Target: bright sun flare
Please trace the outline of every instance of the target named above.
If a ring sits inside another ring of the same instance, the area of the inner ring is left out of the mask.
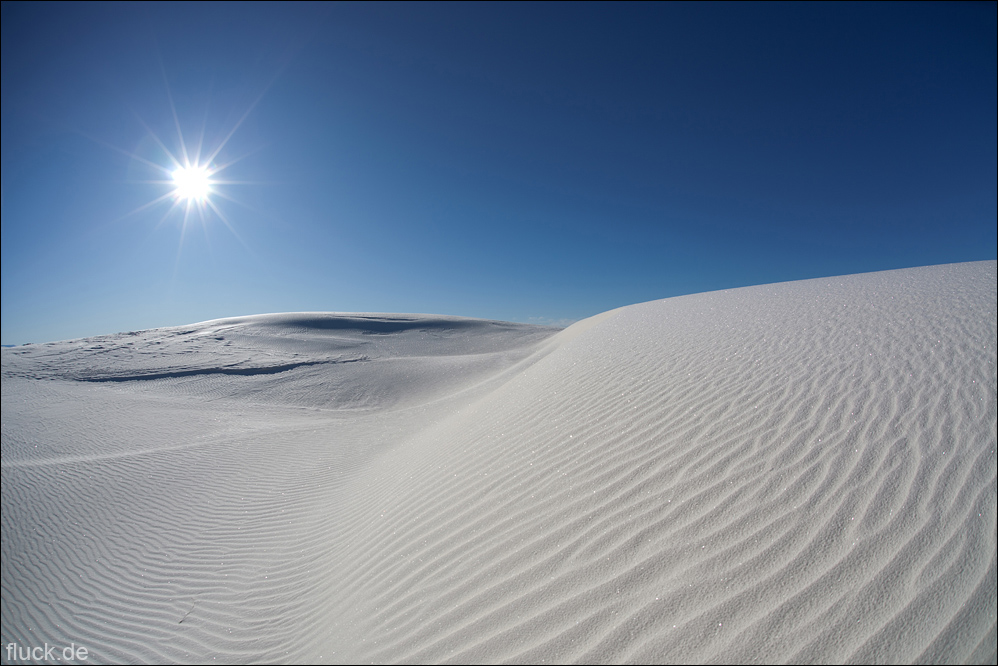
[[[208,169],[203,166],[193,165],[186,167],[181,167],[172,172],[173,179],[175,186],[174,194],[178,199],[190,201],[203,201],[210,194],[212,183]]]
[[[240,203],[224,191],[228,186],[248,183],[227,179],[217,180],[216,176],[244,158],[233,160],[219,164],[215,161],[256,104],[252,104],[218,144],[212,150],[203,152],[205,135],[203,127],[192,151],[185,140],[176,110],[170,96],[170,106],[176,126],[177,136],[176,146],[180,151],[173,150],[150,128],[146,126],[149,136],[160,149],[159,156],[168,158],[168,162],[150,160],[139,154],[112,147],[152,169],[160,178],[140,182],[170,187],[167,191],[132,211],[128,216],[169,201],[173,202],[161,219],[160,224],[178,212],[182,218],[180,238],[182,246],[188,227],[198,219],[207,234],[210,220],[218,219],[238,240],[242,241],[234,226],[223,212],[216,199],[223,199]]]

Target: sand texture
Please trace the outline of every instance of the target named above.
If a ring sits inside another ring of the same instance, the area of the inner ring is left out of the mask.
[[[976,262],[768,285],[673,298],[619,308],[562,330],[444,316],[306,313],[257,316],[3,350],[2,413],[2,644],[87,646],[90,663],[152,662],[669,663],[992,663],[996,662],[998,501],[996,493],[998,285],[995,262]]]

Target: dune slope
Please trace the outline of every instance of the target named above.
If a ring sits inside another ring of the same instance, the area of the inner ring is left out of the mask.
[[[331,511],[342,504],[342,484],[384,450],[400,445],[410,434],[448,414],[452,401],[486,393],[556,330],[446,316],[301,314],[256,316],[3,350],[2,499],[2,641],[27,646],[82,644],[90,651],[88,663],[307,660],[313,649],[316,619],[328,601],[312,593],[331,565]]]
[[[87,644],[95,661],[144,661],[514,662],[993,662],[996,657],[996,391],[996,263],[980,262],[752,287],[655,301],[603,313],[560,332],[471,320],[406,316],[274,315],[3,351],[3,641]]]
[[[995,264],[985,263],[870,274],[702,294],[627,307],[575,325],[551,340],[552,352],[486,398],[469,405],[380,460],[381,468],[354,482],[341,563],[336,568],[335,646],[362,661],[473,662],[824,662],[993,661],[995,656],[996,540]]]

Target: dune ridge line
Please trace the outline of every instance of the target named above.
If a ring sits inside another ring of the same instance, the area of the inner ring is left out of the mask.
[[[622,308],[558,329],[431,315],[300,313],[251,316],[3,351],[2,629],[4,642],[85,644],[95,663],[204,660],[357,663],[994,662],[996,658],[998,371],[998,281],[993,260],[742,288],[666,299]]]

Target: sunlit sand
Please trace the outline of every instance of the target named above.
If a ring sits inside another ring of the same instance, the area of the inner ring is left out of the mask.
[[[635,662],[995,662],[996,634],[996,262],[985,261],[758,286],[653,301],[607,312],[562,329],[430,315],[305,313],[262,315],[3,350],[2,398],[2,643],[86,646],[90,662]]]

